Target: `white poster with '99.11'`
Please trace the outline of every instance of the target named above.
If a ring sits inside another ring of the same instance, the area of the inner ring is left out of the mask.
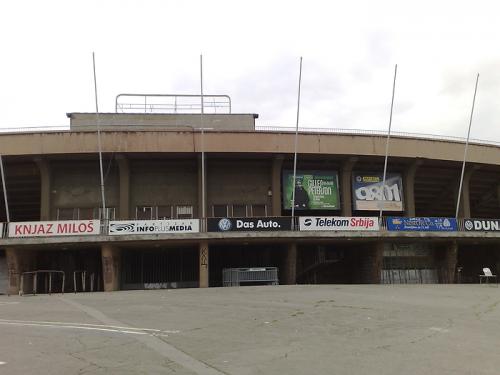
[[[397,212],[404,211],[403,198],[402,178],[400,174],[387,174],[384,185],[383,180],[383,174],[373,173],[365,173],[357,172],[353,173],[352,186],[352,190],[353,206],[354,210],[369,211],[377,211],[381,209],[385,211],[393,211]]]

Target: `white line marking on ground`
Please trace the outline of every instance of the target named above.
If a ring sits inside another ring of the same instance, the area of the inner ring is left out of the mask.
[[[0,365],[4,365],[7,363],[5,362],[0,361]]]
[[[149,335],[149,333],[147,332],[124,330],[106,328],[102,328],[85,326],[68,325],[48,324],[30,323],[12,322],[0,321],[0,325],[28,326],[32,326],[54,328],[58,328],[75,329],[96,331],[113,332],[126,334],[145,335]]]
[[[141,336],[136,336],[138,340],[164,357],[197,374],[204,375],[223,375],[224,373],[212,366],[178,349],[174,346],[159,338],[154,335],[139,335]],[[124,324],[107,316],[103,313],[95,308],[84,305],[66,297],[59,297],[60,300],[72,306],[77,309],[86,313],[90,316],[106,324],[119,326]]]
[[[0,302],[0,305],[9,305],[18,304],[21,302]]]
[[[169,334],[180,333],[180,330],[165,330],[146,328],[138,328],[122,326],[109,325],[95,324],[83,323],[69,322],[47,321],[28,321],[18,320],[4,319],[0,319],[0,323],[3,322],[27,323],[42,324],[50,324],[64,326],[64,325],[79,326],[91,327],[104,328],[108,328],[120,330],[139,331],[149,332],[161,334]]]

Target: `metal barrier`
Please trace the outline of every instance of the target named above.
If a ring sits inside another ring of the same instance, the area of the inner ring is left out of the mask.
[[[62,282],[61,293],[64,293],[65,281],[65,272],[58,270],[37,270],[35,271],[31,271],[23,272],[21,275],[19,294],[20,296],[26,294],[30,293],[24,293],[24,277],[28,275],[33,275],[33,295],[37,295],[38,285],[38,274],[44,274],[46,275],[45,279],[46,289],[50,295],[52,292],[52,274],[58,274],[62,275]]]
[[[78,275],[81,281],[82,291],[86,293],[86,289],[87,271],[85,270],[78,270],[73,272],[73,285],[74,293],[77,293],[77,282],[78,276],[77,278]],[[95,275],[94,273],[90,273],[89,275],[88,273],[90,284],[90,289],[89,291],[93,292],[94,290],[94,283]]]
[[[257,268],[231,268],[223,269],[223,286],[227,287],[232,286],[241,286],[242,283],[254,284],[279,285],[278,274],[278,267],[259,267]]]

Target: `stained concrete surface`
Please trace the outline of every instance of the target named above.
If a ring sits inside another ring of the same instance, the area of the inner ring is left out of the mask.
[[[33,296],[0,296],[0,374],[362,374],[498,374],[500,367],[500,288],[483,285],[327,285],[321,286],[284,286],[141,291]]]

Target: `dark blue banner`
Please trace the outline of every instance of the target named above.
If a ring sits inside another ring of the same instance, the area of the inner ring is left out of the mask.
[[[390,231],[458,231],[457,219],[453,218],[423,217],[422,217],[387,217],[387,229]]]

